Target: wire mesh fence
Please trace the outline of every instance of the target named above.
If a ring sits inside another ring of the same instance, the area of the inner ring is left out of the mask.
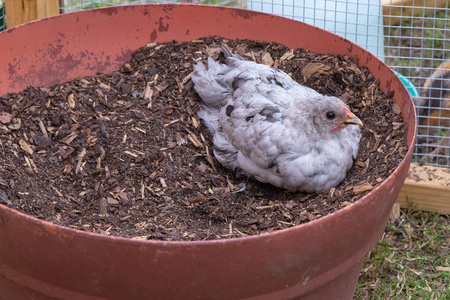
[[[449,162],[450,140],[449,134],[450,122],[450,64],[446,63],[449,58],[450,43],[447,42],[449,31],[449,17],[447,1],[405,1],[407,5],[401,1],[388,1],[394,4],[385,8],[384,26],[385,40],[384,46],[385,50],[385,62],[392,68],[407,78],[405,85],[409,86],[417,107],[419,123],[419,131],[415,151],[416,162],[440,166],[450,166]]]
[[[450,167],[450,62],[449,58],[450,45],[449,36],[450,24],[448,0],[318,0],[314,1],[304,0],[155,0],[60,0],[62,13],[107,6],[150,3],[185,3],[219,5],[241,8],[275,14],[304,22],[329,30],[358,44],[374,54],[389,65],[398,75],[410,92],[416,104],[419,121],[419,132],[415,149],[415,162],[438,166]],[[4,0],[0,0],[0,30],[5,27]]]

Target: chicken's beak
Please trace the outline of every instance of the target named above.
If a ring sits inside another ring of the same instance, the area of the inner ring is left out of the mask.
[[[345,115],[347,119],[343,121],[338,122],[336,127],[333,128],[332,131],[336,131],[341,129],[349,125],[357,125],[361,126],[363,125],[362,121],[349,110],[346,106],[342,105],[343,106],[345,111]]]
[[[357,125],[362,126],[363,124],[361,120],[356,116],[352,113],[350,114],[348,114],[347,117],[348,119],[342,123],[346,126],[349,125]]]

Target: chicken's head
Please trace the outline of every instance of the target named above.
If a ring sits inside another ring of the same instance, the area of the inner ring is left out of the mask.
[[[330,131],[335,131],[340,130],[344,128],[349,125],[357,125],[362,126],[363,124],[361,120],[351,112],[349,108],[343,101],[335,97],[323,96],[312,100],[311,104],[313,108],[312,117],[313,115],[313,122],[323,130]]]

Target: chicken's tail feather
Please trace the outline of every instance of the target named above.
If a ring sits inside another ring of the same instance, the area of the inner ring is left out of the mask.
[[[205,106],[218,109],[224,99],[228,97],[231,91],[221,84],[216,80],[217,73],[221,71],[221,65],[217,63],[212,59],[208,59],[208,70],[201,61],[194,65],[193,72],[191,79],[194,84],[194,88],[202,99],[202,102]]]
[[[222,44],[221,46],[221,50],[224,54],[226,58],[235,58],[239,60],[246,60],[243,57],[236,53],[237,54],[233,54],[231,50],[230,50],[226,44]]]

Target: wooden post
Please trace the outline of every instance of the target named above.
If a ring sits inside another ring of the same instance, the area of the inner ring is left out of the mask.
[[[6,0],[5,3],[6,15],[6,19],[7,27],[10,28],[30,21],[59,14],[59,0]]]
[[[450,168],[437,167],[431,166],[420,166],[416,164],[411,164],[407,178],[397,199],[397,203],[399,203],[402,208],[409,208],[428,211],[431,211],[443,214],[450,214]]]

